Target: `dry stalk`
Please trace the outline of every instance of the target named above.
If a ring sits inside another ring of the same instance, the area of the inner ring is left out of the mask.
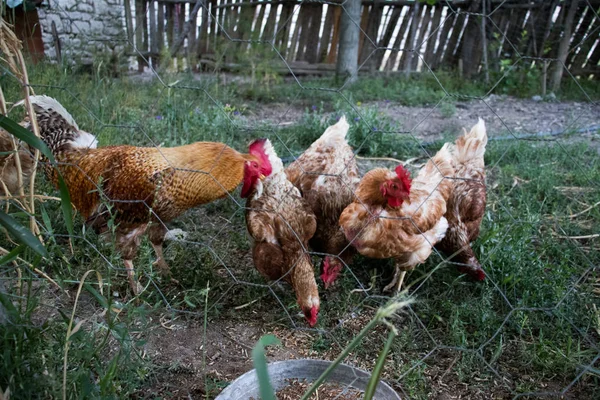
[[[0,48],[5,56],[4,60],[9,66],[15,76],[20,79],[24,94],[24,99],[29,120],[34,134],[38,137],[40,137],[39,129],[36,118],[29,96],[35,93],[29,84],[27,69],[22,52],[22,44],[8,24],[2,19],[0,29]],[[19,190],[19,195],[23,200],[25,208],[30,213],[30,230],[44,243],[35,219],[35,205],[34,201],[35,191],[35,179],[37,166],[40,153],[38,149],[35,149],[34,156],[34,162],[30,177],[29,192],[29,201],[26,200],[23,183],[23,174],[17,142],[13,136],[13,145],[16,156],[15,160]]]

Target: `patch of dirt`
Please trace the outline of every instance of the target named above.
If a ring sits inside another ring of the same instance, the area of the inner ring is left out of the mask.
[[[593,127],[600,128],[600,104],[576,102],[549,102],[503,96],[490,95],[485,101],[477,100],[458,102],[454,104],[456,109],[453,115],[444,114],[440,107],[431,106],[411,107],[387,101],[365,102],[360,107],[373,107],[380,110],[384,115],[396,123],[398,132],[411,133],[419,139],[436,140],[442,138],[444,134],[457,134],[476,123],[479,116],[485,120],[490,137],[527,135]],[[304,108],[287,104],[271,104],[262,106],[248,114],[245,118],[251,125],[260,124],[287,125],[297,123],[305,112]]]
[[[334,383],[325,383],[318,387],[316,391],[309,399],[312,400],[332,400],[336,399],[341,400],[361,400],[363,392],[350,387],[342,387]],[[280,390],[276,393],[277,399],[284,400],[295,400],[302,397],[303,394],[307,391],[311,384],[311,382],[301,381],[294,379],[289,380],[289,385]],[[250,400],[254,400],[252,397]]]

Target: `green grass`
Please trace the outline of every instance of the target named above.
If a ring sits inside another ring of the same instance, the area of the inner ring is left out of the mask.
[[[570,216],[599,201],[600,165],[597,149],[589,143],[574,143],[569,136],[552,141],[490,141],[486,155],[488,170],[488,206],[480,237],[473,245],[489,277],[484,283],[472,283],[436,255],[407,277],[417,301],[394,322],[399,329],[383,377],[390,382],[402,376],[401,387],[411,398],[424,399],[436,388],[432,373],[442,374],[455,357],[454,372],[445,375],[446,381],[458,388],[465,385],[501,394],[564,388],[598,355],[600,299],[591,292],[600,259],[596,239],[566,239],[598,233],[600,206],[574,218]],[[135,265],[144,272],[143,282],[153,277],[162,292],[149,288],[138,302],[119,303],[128,288],[115,247],[82,228],[82,220],[75,219],[78,236],[72,239],[73,253],[69,247],[59,205],[50,201],[39,207],[47,247],[52,256],[38,265],[72,295],[69,301],[46,280],[35,278],[29,267],[19,262],[23,286],[18,288],[16,266],[4,266],[5,291],[18,309],[11,324],[0,326],[0,389],[10,388],[14,398],[60,397],[62,393],[62,366],[66,331],[76,287],[85,270],[97,269],[103,276],[103,295],[90,277],[76,315],[86,321],[71,339],[66,388],[69,398],[127,398],[142,393],[165,368],[142,356],[146,331],[155,328],[160,315],[178,315],[201,322],[205,305],[211,322],[244,322],[257,319],[266,326],[291,326],[290,319],[252,266],[242,209],[230,198],[191,211],[170,225],[189,232],[188,242],[170,242],[165,255],[179,284],[168,281],[152,270],[153,253],[150,244],[144,240]],[[54,96],[71,112],[82,129],[98,134],[101,144],[178,145],[200,140],[222,141],[242,150],[255,136],[270,136],[282,157],[299,154],[342,112],[351,120],[350,142],[361,155],[407,159],[423,153],[418,141],[395,133],[402,129],[384,117],[370,101],[388,100],[408,105],[436,104],[446,93],[431,74],[406,79],[398,77],[366,78],[340,92],[300,89],[296,83],[277,82],[268,88],[241,84],[222,85],[210,77],[198,82],[187,76],[164,76],[165,82],[181,81],[170,89],[155,81],[144,83],[130,78],[112,79],[97,75],[88,76],[42,64],[29,70],[36,92]],[[332,291],[321,291],[322,303],[319,325],[323,332],[313,334],[312,350],[323,356],[335,356],[358,331],[351,316],[367,315],[383,301],[378,296],[391,276],[391,262],[356,258],[351,270],[366,288],[374,281],[369,296],[351,291],[359,286],[353,276],[346,272]],[[248,130],[243,118],[265,103],[281,102],[306,111],[295,124],[279,127],[259,122]],[[371,366],[386,338],[385,329],[373,331],[351,355],[351,361]],[[447,72],[436,75],[447,92],[462,96],[482,96],[488,89],[479,81],[463,82]],[[287,287],[272,287],[296,325],[304,327],[294,296]],[[598,396],[598,372],[589,372],[576,388],[582,399]],[[19,99],[19,86],[7,75],[0,80],[8,101]],[[496,93],[531,96],[535,83],[529,87],[499,86]],[[581,91],[568,80],[558,98],[582,100]],[[328,79],[301,79],[305,88],[338,88]],[[205,391],[216,394],[224,382],[207,376]],[[450,98],[440,107],[447,118],[459,112]],[[39,176],[38,192],[53,195],[54,189]],[[597,83],[584,83],[587,92],[598,98]],[[498,379],[485,363],[507,379],[507,384],[491,382]],[[14,246],[2,236],[0,246],[10,249]],[[22,258],[33,263],[34,254],[25,253]],[[435,151],[441,143],[427,145],[427,151]],[[258,299],[251,308],[234,309]]]

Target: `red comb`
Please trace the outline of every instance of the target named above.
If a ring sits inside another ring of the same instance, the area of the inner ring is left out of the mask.
[[[254,140],[249,146],[249,153],[255,155],[263,155],[264,153],[264,145],[267,139],[265,138],[261,138]]]
[[[396,173],[398,178],[402,183],[403,184],[406,191],[410,192],[412,179],[411,180],[409,172],[402,166],[402,165],[398,165],[395,170]]]

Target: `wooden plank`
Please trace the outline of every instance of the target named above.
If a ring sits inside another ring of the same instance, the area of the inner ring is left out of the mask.
[[[187,40],[186,55],[188,59],[188,63],[189,67],[192,71],[196,71],[196,63],[197,57],[196,44],[198,28],[197,25],[197,14],[196,18],[192,18],[193,8],[192,3],[189,4],[188,21],[190,24],[190,28],[187,34]],[[200,0],[198,1],[204,1]]]
[[[368,36],[365,40],[360,56],[359,63],[362,64],[370,57],[366,64],[367,69],[377,68],[375,67],[379,65],[377,62],[377,54],[373,54],[377,46],[378,40],[378,36],[377,38],[379,28],[382,22],[383,12],[383,4],[376,0],[373,6],[372,6],[366,30],[366,35]],[[378,52],[383,54],[383,51]]]
[[[137,52],[144,52],[150,50],[144,44],[144,31],[145,23],[144,25],[145,17],[145,4],[144,0],[135,0],[135,18],[136,22],[135,33],[135,44]],[[137,60],[138,62],[138,72],[143,72],[144,67],[148,65],[142,56],[138,56]]]
[[[569,55],[566,62],[570,66],[576,58],[576,52],[577,48],[584,49],[584,45],[583,40],[590,27],[593,23],[595,18],[594,10],[588,7],[586,3],[582,3],[575,17],[577,23],[575,25],[577,29],[572,36]],[[588,44],[593,43],[588,38],[587,40]],[[590,45],[587,49],[588,53],[592,46]],[[581,68],[581,65],[577,66]]]
[[[597,36],[596,39],[594,35],[600,25],[600,18],[596,17],[588,25],[589,29],[587,33],[587,38],[582,38],[583,42],[579,41],[579,51],[572,56],[571,64],[573,69],[581,69],[586,63],[588,55],[594,44],[598,42]],[[573,45],[573,49],[576,49],[577,44]],[[600,43],[596,46],[600,45]]]
[[[402,69],[408,74],[411,70],[412,64],[412,60],[416,43],[415,39],[418,33],[418,26],[421,19],[422,11],[420,7],[420,3],[416,2],[412,7],[411,18],[410,16],[411,22],[408,39],[404,46],[404,49],[412,51],[403,51],[400,63]]]
[[[460,44],[458,41],[459,38],[464,29],[464,25],[466,20],[466,14],[463,12],[458,12],[456,20],[453,26],[449,41],[448,41],[446,49],[444,53],[443,61],[439,64],[447,67],[451,67],[456,66],[459,56]]]
[[[319,37],[318,33],[320,32],[323,9],[322,5],[316,4],[311,4],[310,22],[310,26],[308,32],[306,32],[307,39],[306,42],[305,59],[310,63],[316,63],[321,60],[319,60]]]
[[[174,42],[174,4],[167,4],[166,7],[166,26],[167,44],[170,49],[173,46]]]
[[[391,14],[389,18],[386,26],[382,36],[378,43],[378,47],[387,47],[389,48],[394,47],[394,44],[390,42],[402,12],[403,6],[396,6],[394,7],[390,7]],[[376,56],[376,61],[375,63],[377,68],[381,67],[382,62],[386,51],[385,50],[379,52]]]
[[[441,22],[441,18],[443,7],[439,5],[435,7],[434,12],[433,18],[431,23],[431,27],[424,57],[425,62],[430,68],[433,63],[436,47],[440,39],[439,36],[442,30]]]
[[[251,33],[251,39],[253,40],[257,40],[261,39],[261,30],[263,23],[266,23],[265,19],[267,19],[265,15],[267,6],[266,4],[261,4],[263,5],[259,5],[258,14],[255,19],[254,27]]]
[[[274,40],[274,36],[276,23],[277,19],[277,5],[271,5],[268,15],[266,17],[266,22],[263,33],[262,38],[269,41]],[[266,4],[265,7],[266,10]]]
[[[165,46],[165,13],[164,9],[165,5],[159,2],[157,5],[158,10],[157,11],[157,40],[158,48],[159,52],[162,51]]]
[[[340,6],[335,6],[333,14],[333,30],[331,42],[328,55],[326,60],[327,64],[332,64],[336,62],[339,43],[339,34],[341,11],[342,11]]]
[[[431,6],[423,5],[423,10],[420,29],[417,39],[415,43],[415,51],[413,54],[411,69],[416,72],[418,63],[424,48],[426,47],[425,39],[425,35],[429,27],[431,19]]]
[[[288,62],[297,60],[296,55],[298,50],[298,46],[300,27],[302,24],[306,13],[306,9],[302,4],[299,9],[299,13],[292,35],[290,48],[286,49],[285,55]]]
[[[297,39],[298,43],[295,60],[300,61],[306,61],[306,48],[309,35],[311,34],[310,29],[311,16],[313,9],[313,5],[308,3],[302,5],[297,23],[298,35]]]
[[[364,43],[366,39],[364,32],[367,32],[367,28],[369,21],[369,16],[372,6],[366,5],[362,6],[361,15],[360,26],[359,37],[359,41],[358,54],[360,55],[364,46]]]
[[[443,25],[440,32],[439,39],[439,44],[435,52],[432,57],[429,67],[434,70],[440,66],[441,60],[443,60],[444,54],[447,48],[447,45],[449,41],[449,35],[452,28],[457,19],[457,14],[451,13],[450,8],[446,7],[448,13],[446,17],[442,23]]]
[[[158,40],[158,35],[156,23],[156,8],[155,10],[156,5],[154,1],[149,1],[148,6],[149,29],[150,51],[154,53],[159,53]],[[158,58],[156,57],[151,58],[153,68],[157,68],[158,64]]]
[[[288,50],[288,43],[291,26],[292,18],[292,14],[294,10],[295,4],[287,3],[282,6],[282,8],[277,28],[278,32],[276,34],[276,45],[279,49],[280,53],[283,55],[287,54]]]
[[[402,8],[407,11],[403,18],[402,24],[400,27],[395,41],[391,47],[395,49],[396,55],[392,57],[393,51],[385,64],[382,65],[382,68],[388,71],[392,71],[395,67],[396,62],[401,61],[406,52],[401,50],[402,42],[409,34],[410,25],[411,21],[411,16],[410,7],[406,6]],[[400,63],[398,68],[402,69],[402,64]]]

